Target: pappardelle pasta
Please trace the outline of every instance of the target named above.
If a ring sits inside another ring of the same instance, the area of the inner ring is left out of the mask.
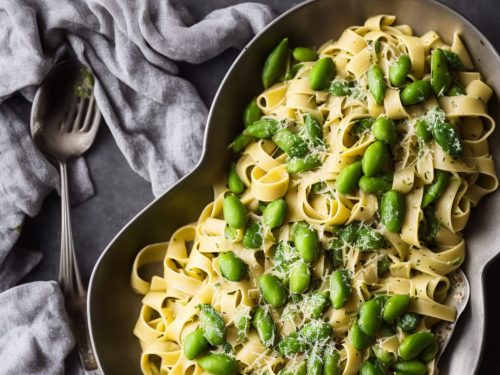
[[[227,184],[214,186],[215,199],[202,212],[197,222],[178,229],[167,242],[150,245],[139,252],[132,269],[132,287],[145,298],[134,332],[142,347],[141,367],[144,374],[345,374],[437,374],[434,362],[441,346],[434,329],[437,323],[456,320],[456,307],[445,302],[450,285],[449,277],[465,259],[465,243],[461,233],[480,199],[497,188],[498,182],[487,142],[496,125],[485,109],[493,91],[483,82],[458,34],[447,45],[434,30],[415,37],[409,25],[395,25],[395,16],[381,15],[369,18],[364,25],[347,28],[337,40],[327,42],[317,50],[306,47],[291,48],[286,37],[270,53],[263,68],[262,80],[265,90],[249,104],[243,115],[245,129],[230,146],[238,156],[228,174]],[[163,274],[146,281],[141,275],[141,267],[154,263],[163,263]]]

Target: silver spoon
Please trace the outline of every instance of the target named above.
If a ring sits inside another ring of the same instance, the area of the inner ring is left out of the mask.
[[[70,318],[79,356],[83,366],[86,371],[98,370],[98,366],[90,342],[87,318],[86,297],[87,293],[81,279],[75,254],[71,227],[68,192],[67,163],[70,158],[82,155],[93,143],[101,120],[101,114],[96,104],[93,92],[93,77],[78,64],[68,59],[55,65],[36,93],[31,114],[31,133],[35,143],[43,152],[56,160],[60,166],[62,220],[60,266],[58,280],[64,296],[67,310]]]

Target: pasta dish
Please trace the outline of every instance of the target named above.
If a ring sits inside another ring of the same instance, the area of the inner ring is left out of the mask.
[[[436,323],[456,321],[456,307],[447,302],[451,274],[464,262],[466,254],[463,233],[472,210],[484,196],[496,190],[498,182],[488,143],[496,124],[485,108],[493,92],[474,68],[470,55],[456,32],[448,45],[434,30],[417,37],[410,26],[396,24],[394,15],[379,15],[367,19],[363,26],[348,27],[338,38],[315,48],[296,46],[286,37],[268,55],[262,70],[263,92],[250,102],[243,114],[244,130],[229,147],[235,156],[224,183],[214,185],[214,200],[205,207],[198,220],[175,231],[168,242],[153,244],[141,250],[134,263],[131,280],[134,290],[143,295],[142,307],[134,332],[142,348],[141,367],[144,374],[269,374],[437,374],[435,363],[441,349]],[[149,279],[144,276],[143,267],[161,263],[163,271]]]

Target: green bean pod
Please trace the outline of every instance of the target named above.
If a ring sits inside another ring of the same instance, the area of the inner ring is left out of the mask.
[[[432,134],[425,120],[421,119],[416,122],[415,126],[416,132],[418,138],[421,142],[425,143],[431,140],[432,138]]]
[[[299,64],[295,64],[290,68],[285,77],[285,82],[294,78],[298,72],[304,65],[303,63],[297,63]]]
[[[332,350],[325,350],[325,352],[323,356],[323,371],[322,375],[340,375],[341,373],[340,366],[339,368],[340,357],[339,353],[335,350],[331,349]]]
[[[366,334],[369,336],[374,336],[376,332],[380,329],[383,323],[382,312],[382,305],[378,299],[372,299],[367,301],[360,307],[358,321],[359,328]]]
[[[256,330],[260,340],[264,346],[268,348],[273,346],[276,339],[276,327],[274,322],[269,312],[262,307],[258,307],[252,320],[252,325]]]
[[[218,354],[211,354],[200,359],[196,362],[201,366],[201,368],[205,371],[211,374],[216,375],[236,375],[238,372],[237,364],[235,359],[227,354],[220,353]]]
[[[245,128],[246,128],[254,123],[260,119],[262,115],[262,113],[258,105],[257,106],[256,98],[255,98],[250,101],[250,102],[245,109],[245,110],[243,114],[243,120]]]
[[[275,276],[271,274],[265,274],[259,277],[259,286],[260,290],[265,302],[276,308],[282,307],[286,302],[287,297],[286,292],[280,280]]]
[[[353,192],[356,188],[360,179],[363,174],[362,161],[357,161],[341,170],[337,178],[336,185],[336,190],[342,194],[349,194]]]
[[[245,132],[243,132],[236,137],[230,145],[230,147],[235,153],[239,153],[247,146],[252,142],[253,138],[253,137],[249,135]]]
[[[246,133],[251,136],[259,139],[263,139],[272,137],[279,129],[279,125],[278,121],[270,118],[263,118],[256,121],[250,125],[246,129]]]
[[[451,51],[447,50],[442,50],[442,51],[447,62],[449,67],[450,67],[458,71],[463,71],[467,70],[465,66],[459,56],[455,53]]]
[[[295,335],[290,334],[290,335],[284,338],[279,342],[278,347],[279,352],[282,356],[289,357],[297,353],[304,352],[307,348],[306,342],[304,342]]]
[[[288,38],[284,38],[272,51],[267,58],[264,65],[262,72],[262,81],[264,88],[268,88],[278,81],[281,76],[285,73],[288,57],[289,51],[288,42]]]
[[[219,261],[220,272],[225,279],[236,282],[240,281],[247,276],[247,266],[245,262],[231,251],[220,253],[218,257]]]
[[[243,182],[240,178],[236,171],[234,162],[233,164],[232,162],[228,175],[228,181],[227,183],[230,191],[235,194],[240,194],[245,190],[245,186]]]
[[[317,146],[322,144],[323,142],[323,131],[321,125],[317,119],[309,113],[304,116],[304,121],[307,133],[308,133],[309,138],[314,145]]]
[[[371,362],[367,360],[362,363],[359,374],[362,375],[385,375],[386,373],[384,369],[379,363],[375,362]]]
[[[311,89],[316,91],[325,89],[335,77],[335,68],[333,60],[329,57],[325,57],[317,61],[313,66],[310,72],[309,77],[309,84]]]
[[[376,141],[366,148],[362,161],[362,167],[363,173],[367,176],[371,177],[383,172],[387,169],[390,163],[390,152],[388,146],[384,142],[380,141]]]
[[[208,348],[210,344],[209,343],[204,336],[203,331],[200,327],[190,333],[184,338],[183,345],[183,350],[185,354],[187,359],[192,360],[198,356]]]
[[[199,306],[200,312],[199,317],[204,336],[209,343],[214,346],[221,345],[225,342],[226,334],[225,322],[219,313],[214,309],[212,305],[208,304],[203,304]]]
[[[423,363],[419,361],[415,360],[411,360],[413,361],[404,361],[398,362],[394,364],[394,368],[398,371],[405,373],[403,374],[414,375],[422,375],[427,373],[427,366]]]
[[[435,170],[434,181],[429,185],[425,188],[421,206],[424,208],[431,204],[436,202],[442,195],[448,186],[450,174],[449,172],[441,170]]]
[[[303,157],[308,153],[308,149],[307,145],[301,137],[287,129],[283,129],[275,133],[272,138],[278,147],[292,157]]]
[[[318,255],[319,251],[319,241],[318,236],[315,230],[309,227],[309,225],[305,222],[297,223],[294,229],[294,242],[296,249],[300,256],[305,262],[310,263],[314,262]]]
[[[242,242],[245,247],[251,249],[256,249],[262,247],[263,239],[261,233],[260,225],[256,222],[251,222],[247,227],[243,236]]]
[[[428,98],[431,93],[432,89],[431,85],[428,81],[424,80],[418,80],[411,83],[402,90],[400,94],[401,103],[406,106],[413,105],[420,103],[424,101]]]
[[[401,230],[403,224],[405,211],[405,201],[401,194],[394,190],[392,190],[385,193],[382,197],[380,211],[381,222],[382,222],[388,231],[395,233]]]
[[[287,211],[287,204],[285,200],[281,198],[273,201],[267,205],[263,212],[262,221],[263,219],[263,224],[271,229],[275,229],[283,224]]]
[[[427,348],[423,350],[419,357],[420,360],[426,363],[427,363],[433,360],[436,356],[439,351],[439,345],[436,339]]]
[[[384,98],[386,86],[384,80],[383,74],[377,64],[372,64],[368,71],[368,86],[371,94],[378,105],[382,105]]]
[[[327,322],[319,320],[312,320],[309,322],[304,324],[301,329],[299,334],[305,342],[312,343],[324,340],[329,337],[332,332],[332,326]]]
[[[399,356],[404,360],[410,360],[418,357],[420,353],[435,341],[436,339],[433,333],[429,332],[416,332],[406,337],[400,344],[398,351]]]
[[[411,60],[408,55],[401,55],[396,61],[396,62],[391,65],[389,69],[389,78],[391,82],[394,86],[400,86],[404,84],[407,76],[411,70],[412,67]]]
[[[364,333],[360,328],[357,321],[355,321],[352,326],[351,329],[351,341],[353,346],[358,350],[363,350],[368,348],[371,344],[372,338]]]
[[[301,62],[311,61],[315,61],[318,59],[318,55],[313,49],[306,47],[296,47],[295,49],[294,47],[292,54],[294,59]]]
[[[372,132],[376,139],[384,142],[390,145],[392,145],[396,142],[397,138],[395,126],[393,121],[386,117],[378,117],[375,121],[372,126]]]
[[[382,175],[374,177],[362,176],[359,181],[358,185],[360,189],[367,193],[376,194],[385,192],[392,189],[393,181],[393,173],[386,173]]]
[[[297,293],[299,294],[304,292],[309,286],[310,281],[311,277],[311,273],[307,264],[299,261],[294,264],[291,268],[290,276],[289,287],[291,293]]]
[[[433,136],[436,141],[447,154],[454,158],[458,158],[462,152],[462,145],[459,137],[456,131],[452,125],[446,122],[438,122],[433,126],[432,131]]]
[[[332,273],[330,279],[330,299],[332,304],[335,309],[340,309],[345,305],[351,294],[352,289],[351,280],[351,276],[349,271],[344,269],[338,269]]]
[[[287,171],[291,174],[302,173],[313,169],[320,166],[322,163],[318,155],[314,154],[310,154],[302,158],[290,158],[287,162]]]
[[[414,313],[406,313],[396,319],[396,325],[404,331],[406,332],[410,332],[415,330],[417,326],[419,319],[418,315]]]
[[[433,51],[431,59],[431,84],[433,92],[437,96],[442,96],[449,88],[452,82],[452,79],[449,71],[448,66],[445,55],[441,49],[438,48]]]
[[[388,323],[393,323],[396,319],[396,318],[405,313],[408,308],[410,301],[409,295],[394,295],[389,298],[386,302],[384,308],[383,315],[383,319]]]
[[[323,369],[323,362],[321,356],[321,350],[318,346],[314,346],[312,350],[309,353],[307,357],[307,375],[322,375]]]

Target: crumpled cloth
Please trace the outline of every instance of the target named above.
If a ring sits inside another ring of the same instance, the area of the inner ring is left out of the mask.
[[[274,17],[267,5],[227,0],[217,0],[217,8],[199,20],[198,14],[215,7],[211,1],[196,3],[194,10],[181,0],[145,1],[103,0],[0,0],[0,340],[0,374],[59,374],[64,372],[63,361],[73,346],[73,339],[69,331],[60,290],[55,282],[38,282],[12,287],[40,261],[40,252],[30,250],[12,249],[20,233],[25,215],[35,216],[40,209],[43,200],[59,183],[58,170],[49,163],[32,142],[29,131],[30,103],[38,86],[56,61],[62,48],[67,48],[96,75],[95,96],[103,117],[119,147],[132,169],[152,184],[153,193],[158,196],[179,178],[194,167],[200,156],[207,110],[195,89],[189,82],[176,76],[178,72],[176,61],[202,63],[229,48],[241,48]],[[82,201],[94,193],[84,159],[76,159],[69,167],[73,201]]]

